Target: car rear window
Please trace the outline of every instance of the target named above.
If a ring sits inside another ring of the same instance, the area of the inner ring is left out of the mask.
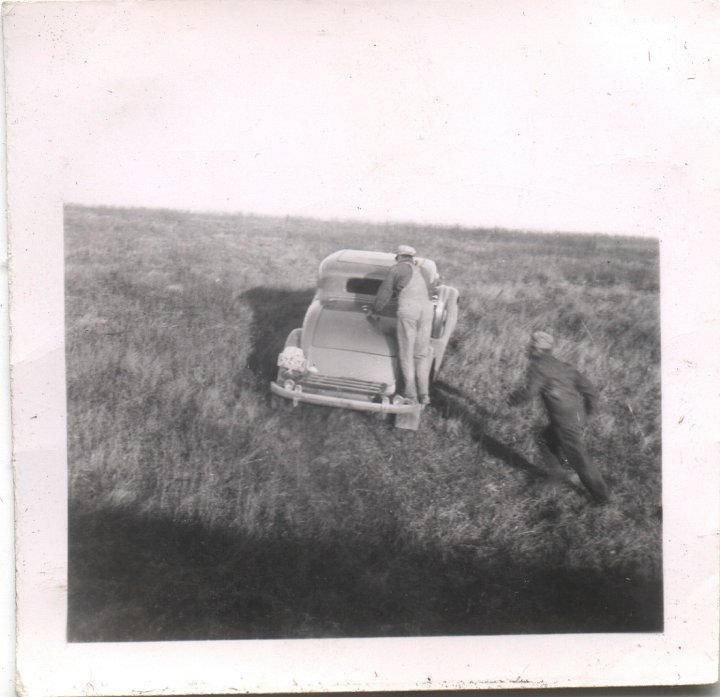
[[[383,280],[371,278],[349,278],[346,284],[346,292],[355,294],[376,295]]]

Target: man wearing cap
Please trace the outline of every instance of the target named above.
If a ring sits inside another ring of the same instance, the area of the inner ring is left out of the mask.
[[[433,306],[430,296],[427,282],[420,268],[414,261],[416,250],[408,245],[400,245],[396,251],[396,263],[389,271],[377,293],[371,317],[375,319],[393,297],[397,297],[398,304],[397,315],[397,328],[398,356],[404,383],[404,396],[410,402],[419,402],[424,405],[429,404],[429,375],[432,356],[432,349],[430,344],[433,316]]]
[[[509,398],[510,405],[518,405],[540,394],[551,423],[540,433],[540,448],[551,478],[578,483],[575,475],[568,476],[560,464],[563,453],[582,482],[598,502],[605,503],[609,500],[608,490],[601,474],[591,461],[585,449],[582,439],[586,417],[592,414],[595,408],[596,392],[591,382],[572,366],[559,360],[551,354],[555,339],[549,334],[538,330],[532,335],[529,347],[529,361],[526,387],[514,392]]]

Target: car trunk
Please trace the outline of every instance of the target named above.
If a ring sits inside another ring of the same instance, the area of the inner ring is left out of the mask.
[[[394,318],[383,318],[377,322],[371,322],[360,309],[353,311],[323,308],[317,320],[308,356],[309,364],[316,367],[319,374],[324,375],[349,378],[387,384],[393,386],[395,382],[395,365],[397,358],[397,347]]]

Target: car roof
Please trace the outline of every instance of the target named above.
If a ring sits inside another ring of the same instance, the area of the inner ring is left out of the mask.
[[[395,255],[390,253],[373,251],[347,250],[340,250],[337,254],[337,261],[343,263],[362,264],[366,264],[386,266],[392,266],[395,262]]]
[[[320,263],[320,278],[331,275],[364,275],[376,271],[380,271],[380,277],[384,277],[387,269],[395,263],[395,256],[391,253],[371,251],[353,250],[344,249],[331,254]]]
[[[327,257],[320,263],[318,288],[330,295],[346,295],[345,284],[346,280],[353,277],[385,279],[388,269],[396,263],[395,254],[386,252],[355,250],[344,249],[333,253]],[[416,264],[423,267],[429,279],[437,279],[437,267],[432,260],[416,257]]]
[[[383,276],[386,269],[396,264],[396,257],[394,253],[344,249],[333,253],[324,259],[320,265],[320,275],[335,273],[345,273],[351,275],[376,270],[381,271]],[[416,264],[436,271],[436,265],[431,260],[416,256]]]

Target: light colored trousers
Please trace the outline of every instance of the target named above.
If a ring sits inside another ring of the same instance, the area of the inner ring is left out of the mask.
[[[430,342],[433,317],[433,304],[428,302],[410,312],[399,311],[397,317],[398,356],[404,383],[404,397],[411,399],[427,396],[429,392],[429,376],[433,354]]]

